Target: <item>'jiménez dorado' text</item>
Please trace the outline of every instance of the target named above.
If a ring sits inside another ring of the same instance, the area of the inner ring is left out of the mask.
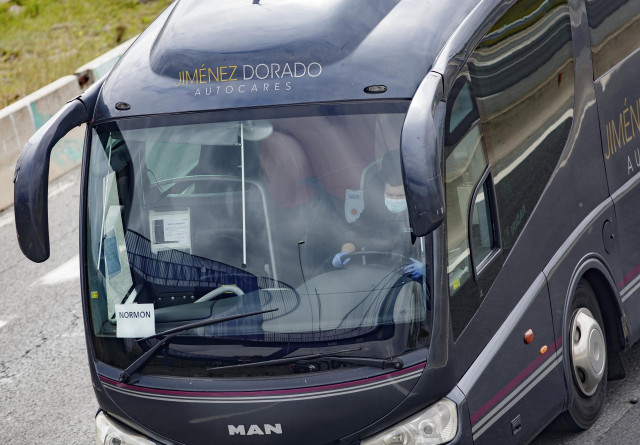
[[[290,63],[264,63],[256,65],[234,65],[209,67],[204,64],[198,68],[179,71],[178,76],[178,82],[174,87],[187,86],[204,86],[204,94],[207,95],[224,93],[229,94],[236,92],[241,93],[263,91],[289,91],[292,87],[291,80],[306,77],[316,78],[322,74],[322,65],[317,62],[306,63],[298,62]],[[217,83],[236,82],[234,81],[249,82],[248,84],[221,86],[223,85],[212,86]],[[201,89],[197,88],[195,95],[203,95]]]

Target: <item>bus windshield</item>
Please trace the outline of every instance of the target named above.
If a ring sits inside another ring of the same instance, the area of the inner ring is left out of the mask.
[[[360,366],[367,360],[331,360],[335,355],[386,360],[426,346],[430,329],[431,237],[412,238],[404,196],[399,152],[401,128],[408,104],[400,101],[300,106],[123,119],[95,124],[91,130],[86,200],[86,268],[93,341],[98,360],[123,370],[158,342],[165,331],[201,321],[199,327],[182,331],[138,372],[151,375],[196,376],[272,375],[334,370]],[[220,323],[207,323],[212,319],[254,313]]]

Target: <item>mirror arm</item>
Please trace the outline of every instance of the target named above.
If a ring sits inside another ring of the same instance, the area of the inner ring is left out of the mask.
[[[21,152],[16,164],[14,179],[14,206],[15,222],[19,245],[24,255],[34,262],[44,262],[49,256],[48,206],[47,201],[49,168],[51,151],[57,142],[73,128],[88,121],[89,117],[83,102],[76,98],[67,104],[31,137]]]
[[[443,112],[444,108],[441,102],[444,96],[442,75],[431,71],[424,79],[418,89],[410,105],[403,128],[401,140],[401,154],[404,185],[413,237],[420,237],[432,232],[443,222],[445,210],[444,185],[442,174],[442,165],[441,161]]]
[[[104,81],[99,81],[83,94],[67,103],[32,136],[22,150],[16,164],[14,176],[14,205],[15,223],[19,245],[24,255],[34,262],[42,262],[48,259],[50,254],[48,220],[48,190],[49,168],[51,152],[55,145],[73,128],[90,121],[100,89]]]

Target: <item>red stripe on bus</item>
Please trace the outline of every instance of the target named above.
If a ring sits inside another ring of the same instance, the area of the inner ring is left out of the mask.
[[[166,390],[129,385],[112,380],[103,376],[99,376],[100,380],[113,386],[133,391],[163,395],[194,397],[254,397],[269,396],[309,394],[314,393],[360,386],[368,384],[395,378],[416,371],[425,367],[427,362],[423,363],[398,371],[366,379],[337,384],[313,387],[282,390],[255,391],[237,392],[204,392],[188,391]]]
[[[471,424],[473,425],[509,394],[532,373],[553,354],[562,343],[562,338],[558,338],[551,347],[549,347],[545,354],[540,355],[503,388],[471,416]]]
[[[620,290],[630,282],[639,274],[640,274],[640,265],[638,265],[623,278],[623,280],[618,283],[617,284],[618,290]]]

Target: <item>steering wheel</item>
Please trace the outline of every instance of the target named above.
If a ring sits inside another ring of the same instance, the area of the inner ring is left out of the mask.
[[[235,185],[239,192],[240,189],[241,180],[235,176],[223,175],[192,175],[182,177],[165,179],[158,181],[156,181],[152,184],[161,192],[159,197],[163,197],[171,193],[182,193],[192,185],[199,183],[210,183],[215,182],[222,185]],[[163,190],[163,186],[167,186],[169,187]]]
[[[222,285],[217,288],[207,293],[203,296],[194,302],[196,303],[209,301],[225,293],[232,292],[237,296],[241,296],[245,294],[238,286],[234,285]]]
[[[372,261],[371,264],[388,265],[389,261],[381,261],[379,260],[385,257],[391,257],[396,258],[408,264],[411,263],[410,259],[404,255],[397,253],[393,252],[375,251],[363,251],[355,251],[347,254],[344,258],[348,258],[363,257],[362,265],[367,265],[367,258],[369,257],[378,258],[378,261]],[[350,265],[354,263],[353,259]]]

